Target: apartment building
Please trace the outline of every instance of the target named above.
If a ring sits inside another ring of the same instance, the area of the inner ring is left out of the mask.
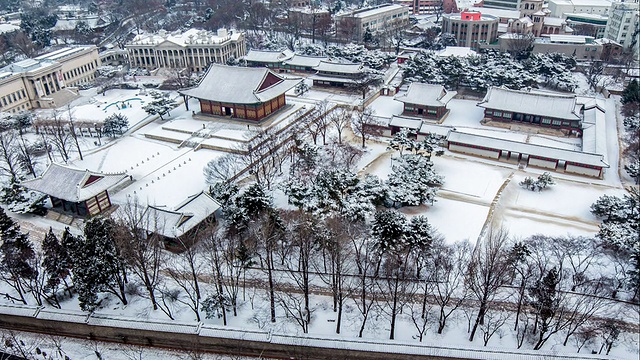
[[[181,68],[188,67],[195,72],[205,71],[211,63],[223,64],[231,58],[240,58],[246,54],[246,47],[244,34],[238,31],[219,29],[216,33],[204,30],[191,29],[185,32],[169,32],[162,30],[155,34],[146,34],[136,36],[133,41],[125,46],[129,53],[130,66],[149,69],[164,68]]]
[[[605,38],[613,40],[622,45],[624,49],[632,50],[637,58],[640,50],[638,38],[640,30],[639,15],[639,7],[638,0],[634,2],[618,2],[612,3],[609,12],[609,20],[606,27],[605,34]]]

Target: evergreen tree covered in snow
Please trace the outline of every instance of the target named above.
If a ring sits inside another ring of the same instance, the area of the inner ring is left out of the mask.
[[[406,232],[406,217],[402,214],[394,210],[383,210],[376,213],[372,225],[372,234],[376,240],[377,247],[380,253],[384,253],[388,251],[402,247],[406,244],[405,234]]]
[[[51,293],[55,303],[57,304],[57,290],[62,282],[66,283],[66,278],[70,276],[71,266],[67,249],[63,247],[51,228],[42,242],[42,251],[44,256],[42,262],[42,267],[46,275],[46,279],[45,290]]]
[[[420,144],[415,140],[416,132],[411,130],[407,128],[401,128],[394,136],[389,142],[387,150],[394,150],[399,152],[401,157],[405,151],[416,153],[420,148]]]
[[[640,104],[640,86],[637,79],[632,79],[629,83],[624,89],[621,99],[621,103],[624,105],[629,104]]]
[[[103,127],[102,131],[104,135],[114,137],[121,135],[128,129],[129,125],[128,118],[124,115],[120,113],[116,113],[109,116],[104,120]]]
[[[20,183],[13,179],[10,179],[9,183],[4,186],[0,195],[0,202],[6,205],[8,210],[17,213],[30,213],[43,214],[47,211],[44,208],[44,201],[47,197],[41,193],[25,189]]]
[[[28,286],[29,281],[35,279],[38,275],[38,270],[35,261],[36,255],[32,243],[28,240],[28,235],[21,232],[20,227],[14,220],[7,215],[3,208],[0,208],[0,239],[2,242],[0,245],[0,275],[3,281],[7,284],[14,290],[16,294],[5,293],[6,297],[20,301],[26,304],[25,294],[25,290]]]
[[[479,55],[464,57],[439,57],[430,52],[423,52],[407,62],[404,72],[407,80],[443,85],[450,89],[457,89],[460,85],[479,91],[484,91],[493,86],[504,86],[511,89],[521,89],[539,84],[566,91],[574,91],[576,84],[572,77],[572,71],[575,67],[575,60],[560,54],[536,54],[525,60],[515,60],[508,54],[492,50],[488,50]]]
[[[92,311],[99,305],[98,296],[99,292],[108,292],[117,296],[123,304],[127,304],[126,296],[124,292],[124,286],[126,279],[126,271],[125,266],[114,239],[115,223],[110,219],[98,217],[91,219],[86,223],[83,236],[76,238],[76,244],[72,252],[73,260],[73,278],[81,309],[85,311]]]
[[[392,172],[387,180],[388,192],[388,200],[395,206],[416,206],[429,203],[433,204],[437,192],[437,188],[444,183],[443,177],[435,172],[432,161],[422,155],[410,154],[405,154],[393,160]]]
[[[555,181],[549,172],[545,172],[539,176],[536,181],[532,177],[527,177],[519,183],[519,185],[529,190],[538,192],[543,190],[552,185],[555,185]]]
[[[170,115],[170,111],[174,109],[179,104],[173,99],[171,99],[169,93],[162,93],[157,91],[153,91],[149,94],[152,96],[153,100],[146,104],[143,108],[148,114],[153,115],[158,115],[162,121],[163,119],[163,115]]]
[[[640,288],[640,190],[635,187],[631,187],[623,198],[612,196],[604,195],[597,200],[591,207],[591,212],[603,220],[597,237],[603,241],[605,245],[628,257],[633,267],[628,273],[627,285],[634,293],[633,299],[638,299]]]

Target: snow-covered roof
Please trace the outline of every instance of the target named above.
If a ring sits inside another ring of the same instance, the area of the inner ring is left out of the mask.
[[[546,17],[543,19],[544,25],[553,26],[561,26],[566,23],[566,20],[561,18],[550,17]]]
[[[425,134],[432,133],[438,135],[447,136],[449,131],[452,127],[451,126],[441,125],[432,124],[425,121],[423,121],[422,125],[419,130],[418,132],[421,134]]]
[[[18,26],[6,23],[2,23],[1,25],[0,23],[0,34],[8,33],[16,31],[20,29],[20,27]]]
[[[301,55],[296,54],[291,58],[287,60],[283,61],[283,64],[292,66],[309,67],[313,68],[318,66],[321,61],[326,61],[327,59],[326,57]]]
[[[125,173],[115,173],[107,174],[73,168],[58,164],[52,163],[40,177],[22,182],[22,185],[29,189],[41,192],[54,197],[72,202],[79,202],[84,201],[114,187],[129,176]]]
[[[426,106],[439,107],[446,106],[447,102],[453,98],[458,93],[454,91],[448,91],[441,85],[435,85],[416,82],[410,83],[410,86],[406,93],[393,97],[397,100],[406,103]]]
[[[237,31],[221,29],[215,32],[199,29],[190,29],[185,32],[176,31],[170,33],[164,30],[151,34],[141,34],[136,36],[127,46],[137,46],[146,45],[153,46],[158,45],[166,41],[182,47],[186,47],[191,45],[208,44],[220,44],[229,41],[238,41],[243,34]]]
[[[406,12],[409,12],[408,8],[401,5],[395,4],[389,4],[381,6],[373,8],[361,10],[352,14],[353,17],[360,18],[364,18],[377,15],[383,13],[396,10],[406,10]]]
[[[43,60],[58,61],[65,58],[84,51],[91,49],[98,49],[93,45],[86,46],[73,46],[67,47],[51,52],[42,55],[35,58],[35,60]]]
[[[418,131],[420,129],[422,125],[422,120],[418,119],[399,116],[393,116],[389,122],[389,126],[393,126],[402,128],[406,128]]]
[[[79,18],[70,18],[66,19],[62,18],[58,19],[56,23],[52,29],[54,31],[69,31],[74,30],[78,23],[85,22],[91,29],[95,29],[101,26],[109,24],[108,19],[95,15]]]
[[[483,108],[507,111],[533,115],[545,116],[559,119],[576,120],[580,120],[580,116],[575,112],[576,104],[576,100],[575,96],[569,95],[562,95],[533,93],[508,89],[497,87],[491,87],[488,91],[484,98],[478,105]]]
[[[176,238],[184,234],[212,215],[220,208],[220,204],[210,196],[204,192],[190,196],[182,203],[172,210],[159,206],[148,206],[145,212],[154,228],[146,230],[156,232],[167,237]]]
[[[608,168],[609,167],[602,154],[594,154],[550,147],[490,137],[451,130],[447,138],[447,142],[452,142],[506,151],[517,152],[517,153],[549,158],[571,162],[586,165]]]
[[[294,54],[291,50],[287,49],[280,51],[276,51],[254,50],[253,49],[248,51],[247,55],[244,56],[244,60],[249,62],[270,63],[279,63],[290,59],[294,57]]]
[[[464,57],[478,54],[475,51],[468,47],[447,46],[446,48],[435,52],[436,57],[437,56],[444,57],[453,56],[460,57]]]
[[[340,63],[328,61],[321,61],[319,65],[313,68],[320,72],[327,72],[347,74],[357,74],[362,71],[363,65],[355,63]]]
[[[606,139],[606,114],[604,100],[597,98],[586,98],[580,97],[576,100],[584,105],[584,117],[582,125],[583,130],[582,139],[582,150],[589,153],[600,154],[606,159],[608,158],[607,144]]]
[[[594,43],[602,45],[607,44],[612,44],[618,46],[622,46],[621,44],[613,40],[605,38],[600,38],[602,39],[598,39],[594,40]]]
[[[586,44],[588,39],[592,39],[594,38],[589,36],[573,35],[560,35],[552,34],[548,36],[551,43],[558,43],[581,44]]]
[[[216,64],[212,64],[203,78],[197,86],[190,88],[179,90],[181,94],[194,97],[200,99],[238,104],[253,104],[265,102],[277,97],[289,90],[302,80],[299,78],[285,78],[265,68],[238,67]]]

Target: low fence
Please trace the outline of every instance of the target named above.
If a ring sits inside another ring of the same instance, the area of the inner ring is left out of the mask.
[[[202,323],[183,323],[172,321],[142,321],[138,319],[100,314],[88,314],[78,311],[66,311],[23,305],[0,305],[0,327],[6,329],[134,345],[159,347],[194,352],[206,352],[266,358],[309,359],[345,358],[354,359],[417,359],[430,360],[441,359],[458,360],[481,359],[543,359],[548,360],[559,359],[582,359],[586,360],[603,359],[612,360],[609,356],[570,354],[561,354],[523,350],[516,352],[493,348],[465,348],[447,347],[429,343],[408,343],[380,340],[356,339],[352,340],[338,337],[302,336],[279,334],[260,330],[246,329],[235,329],[206,325]]]

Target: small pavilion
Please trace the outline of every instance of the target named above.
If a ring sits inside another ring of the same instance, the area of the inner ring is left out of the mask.
[[[440,120],[446,115],[448,111],[446,107],[447,103],[458,93],[454,91],[448,91],[441,85],[436,85],[414,82],[410,84],[407,92],[403,94],[394,96],[396,100],[404,103],[403,115],[408,116],[416,116],[436,120]]]
[[[83,170],[52,163],[40,177],[25,181],[21,184],[29,189],[44,193],[50,197],[53,208],[73,212],[80,216],[96,216],[112,206],[108,192],[130,177],[125,173],[113,173],[109,174],[99,173],[88,170]]]
[[[202,115],[224,116],[255,121],[260,121],[286,105],[285,92],[297,85],[302,80],[298,78],[285,78],[266,68],[258,68],[240,67],[212,64],[200,83],[194,87],[179,90],[179,94],[199,99]]]

